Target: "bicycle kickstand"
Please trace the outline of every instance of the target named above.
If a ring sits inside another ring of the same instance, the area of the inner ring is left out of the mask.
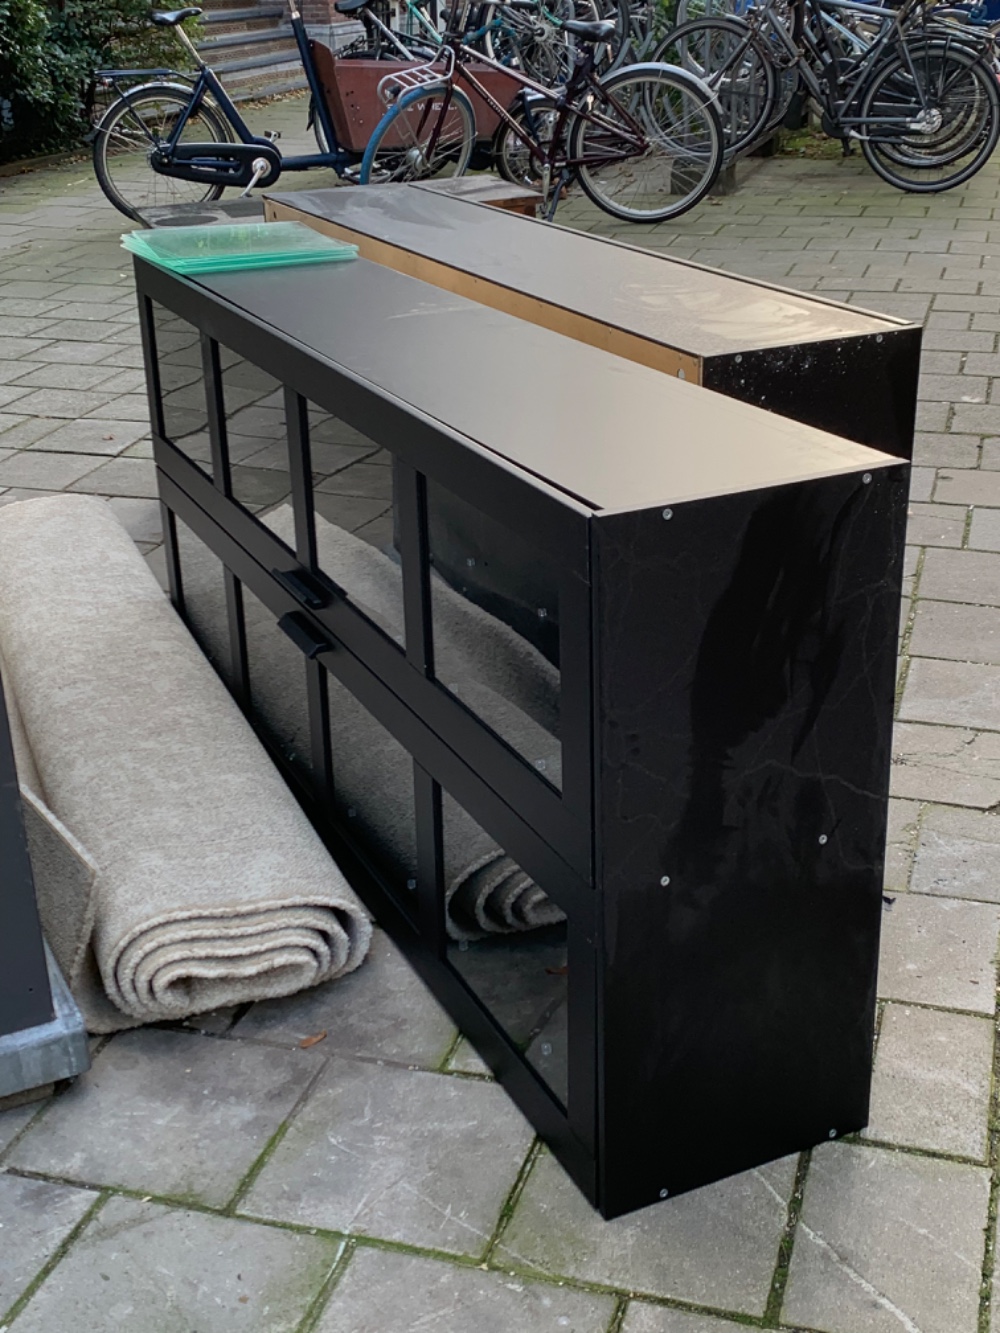
[[[550,222],[554,220],[555,213],[564,191],[568,185],[571,177],[570,173],[564,170],[560,174],[554,188],[544,193],[543,216],[545,220]]]

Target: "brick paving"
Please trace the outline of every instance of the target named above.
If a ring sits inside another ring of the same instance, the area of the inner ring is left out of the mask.
[[[661,228],[615,226],[579,199],[566,203],[561,222],[926,323],[910,524],[872,1119],[866,1132],[607,1224],[590,1209],[383,935],[360,973],[305,995],[96,1043],[94,1071],[47,1104],[0,1113],[0,1328],[25,1333],[142,1328],[143,1333],[544,1333],[731,1333],[748,1327],[847,1333],[1000,1333],[1000,1293],[993,1288],[998,1151],[994,1072],[1000,872],[1000,162],[958,192],[927,198],[901,195],[876,181],[859,162],[776,160],[757,165],[738,191]],[[106,496],[157,569],[159,527],[129,266],[117,244],[124,222],[99,196],[86,161],[0,180],[0,504],[61,489]],[[259,127],[281,128],[286,149],[303,136],[304,102],[293,100],[256,114]],[[326,1028],[327,1040],[300,1050],[300,1038]],[[297,182],[313,188],[333,179],[320,172]]]

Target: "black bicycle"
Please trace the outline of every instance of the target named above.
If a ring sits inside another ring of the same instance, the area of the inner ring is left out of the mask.
[[[844,0],[759,0],[741,17],[693,19],[671,33],[658,52],[702,78],[718,97],[729,153],[742,151],[780,120],[782,75],[795,74],[820,110],[824,132],[850,146],[858,142],[873,171],[898,189],[921,193],[940,192],[966,182],[988,162],[1000,139],[1000,93],[986,40],[939,19],[918,0],[905,0],[894,10]],[[866,25],[865,39],[845,48],[842,24],[830,22],[831,12],[846,19],[856,16]]]

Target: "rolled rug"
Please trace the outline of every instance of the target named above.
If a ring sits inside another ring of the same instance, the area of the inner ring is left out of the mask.
[[[328,681],[332,757],[338,805],[347,810],[357,837],[403,882],[413,874],[416,858],[411,759],[404,749],[331,674]],[[489,723],[528,760],[559,780],[561,752],[555,735],[506,694],[499,693],[477,675],[481,660],[469,663],[474,639],[502,646],[502,664],[490,678],[557,725],[558,675],[535,648],[493,617],[446,588],[450,606],[447,628],[439,627],[435,650],[465,664],[453,690],[469,708]],[[448,933],[458,940],[529,930],[563,921],[563,913],[447,793],[443,801],[443,835]],[[316,537],[320,567],[392,638],[403,632],[401,570],[387,555],[316,514]],[[274,634],[271,614],[254,598],[245,601],[247,639],[257,647],[254,702],[266,731],[302,746],[309,731],[304,694],[289,687],[280,659],[287,649],[281,634]],[[198,607],[221,606],[218,566],[205,547],[191,543],[182,565],[183,582]],[[294,546],[294,518],[291,506],[282,506],[262,519],[287,545]]]
[[[224,687],[169,604],[145,562],[106,502],[92,497],[61,496],[18,503],[0,510],[0,643],[46,804],[96,868],[91,939],[67,977],[96,1031],[185,1016],[248,1000],[285,995],[355,969],[365,957],[372,929],[367,915]],[[86,1003],[88,966],[111,1002],[101,1014]]]

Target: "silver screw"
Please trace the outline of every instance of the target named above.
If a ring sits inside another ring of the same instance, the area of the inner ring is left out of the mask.
[[[662,511],[662,516],[664,520],[670,520],[673,516],[673,512],[671,508],[667,508]]]
[[[352,807],[347,810],[348,819],[354,819],[356,815],[356,809]]]
[[[737,354],[734,359],[737,364],[742,363],[743,358],[742,354]]]
[[[537,770],[542,771],[546,771],[546,762],[543,758],[535,761],[535,766]]]
[[[831,1129],[828,1134],[828,1139],[833,1139],[836,1137],[837,1133],[836,1129]]]
[[[466,565],[471,568],[475,566],[475,559],[469,556],[466,560]]]
[[[883,340],[883,335],[879,334],[877,335],[876,336],[876,341],[880,344]]]
[[[686,379],[686,373],[683,369],[679,369],[677,373],[677,378],[684,380]]]
[[[463,952],[468,951],[468,940],[460,940],[459,943],[459,951]]]
[[[417,886],[417,880],[412,878],[407,880],[407,884],[406,885],[407,889],[411,891],[416,890]]]
[[[552,1052],[552,1045],[549,1043],[542,1043],[541,1048],[541,1054],[544,1056],[551,1056]]]
[[[669,886],[670,882],[670,876],[662,876],[660,882],[661,886],[665,887]]]
[[[659,1196],[662,1200],[669,1196],[669,1191],[666,1189],[661,1189],[659,1192]]]
[[[869,473],[864,473],[862,478],[863,484],[870,484],[872,480],[872,475]]]
[[[537,613],[538,618],[543,619],[547,618],[548,613],[546,608],[538,608]]]
[[[821,834],[818,839],[819,845],[823,846],[827,844],[828,840],[828,836],[824,834]]]

